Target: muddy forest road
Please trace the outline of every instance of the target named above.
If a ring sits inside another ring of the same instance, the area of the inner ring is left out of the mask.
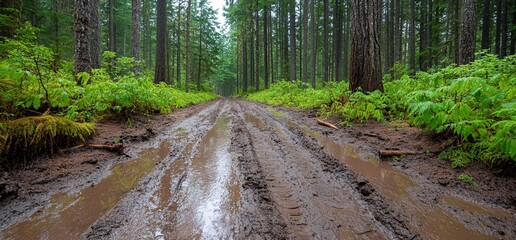
[[[11,210],[11,216],[0,219],[2,239],[274,239],[516,239],[516,215],[513,208],[503,209],[489,204],[466,200],[449,192],[443,184],[435,184],[413,176],[386,161],[379,161],[373,152],[363,152],[335,136],[332,130],[310,123],[311,127],[298,116],[287,111],[279,111],[265,105],[239,100],[219,100],[204,106],[196,113],[182,121],[178,121],[141,146],[126,149],[127,160],[114,164],[101,176],[91,177],[91,184],[66,192],[56,192],[38,206],[12,214],[13,207],[1,207],[2,214]]]

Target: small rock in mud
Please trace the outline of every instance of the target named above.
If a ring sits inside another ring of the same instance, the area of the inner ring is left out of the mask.
[[[12,197],[16,198],[18,195],[18,191],[20,187],[19,184],[17,184],[13,182],[8,180],[6,176],[5,175],[1,178],[0,179],[0,200],[6,199]]]
[[[88,159],[82,162],[80,163],[83,164],[96,164],[98,163],[98,159]]]
[[[35,179],[30,183],[33,185],[40,185],[48,183],[54,180],[56,178],[50,177],[42,177],[40,178]]]
[[[439,179],[438,182],[441,186],[447,186],[449,183],[449,181],[445,179]]]

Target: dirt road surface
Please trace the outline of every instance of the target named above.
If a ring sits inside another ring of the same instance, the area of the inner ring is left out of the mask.
[[[159,127],[136,130],[137,136],[110,136],[126,145],[122,155],[102,153],[97,150],[84,150],[34,165],[10,174],[19,178],[21,188],[18,197],[4,199],[0,206],[0,221],[1,239],[516,239],[516,182],[514,177],[497,176],[475,166],[467,171],[477,178],[478,186],[473,187],[456,179],[461,170],[451,170],[447,163],[437,159],[435,151],[443,143],[407,126],[362,125],[335,130],[317,125],[312,112],[277,108],[241,100],[220,100],[188,109],[158,121]],[[390,147],[403,148],[421,153],[393,161],[379,160],[378,151]],[[103,134],[101,125],[97,133]]]

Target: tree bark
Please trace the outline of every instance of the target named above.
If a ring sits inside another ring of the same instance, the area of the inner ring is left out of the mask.
[[[327,0],[323,0],[324,15],[323,24],[323,81],[324,83],[329,81],[329,44],[328,40],[329,32],[329,1]]]
[[[502,7],[501,26],[501,40],[500,53],[500,57],[503,58],[507,56],[507,49],[508,29],[508,0],[502,0]]]
[[[296,31],[295,16],[296,18],[295,5],[296,1],[295,0],[291,0],[289,3],[289,10],[290,8],[289,15],[290,19],[289,23],[290,43],[290,81],[292,82],[296,80]]]
[[[101,47],[101,37],[100,14],[100,5],[99,0],[92,0],[91,3],[92,4],[91,9],[91,46],[90,48],[91,66],[94,69],[99,69],[101,66],[101,55],[100,51]]]
[[[419,56],[419,60],[420,70],[425,71],[427,70],[426,57],[427,53],[426,52],[427,44],[428,40],[427,39],[428,34],[427,33],[427,9],[426,0],[422,0],[420,10],[420,29],[419,34],[420,32]]]
[[[185,90],[187,93],[189,89],[190,71],[190,43],[190,32],[191,12],[191,6],[192,0],[188,0],[187,3],[186,14],[186,34],[185,38],[186,42],[185,43],[186,53],[185,75],[186,73],[185,80]]]
[[[490,4],[490,0],[484,0],[483,3],[483,17],[482,36],[481,49],[490,49],[490,41],[491,43],[490,36],[490,29],[491,19]]]
[[[460,16],[459,12],[460,8],[460,0],[453,0],[454,6],[454,27],[453,25],[454,31],[454,57],[455,63],[459,64],[459,49],[460,21]]]
[[[132,31],[131,38],[131,56],[136,60],[135,65],[133,68],[133,72],[137,75],[138,75],[139,69],[139,64],[138,62],[140,58],[140,17],[141,13],[140,9],[141,5],[141,0],[132,0],[132,18],[131,33]]]
[[[167,82],[167,59],[166,55],[167,47],[166,49],[167,27],[166,4],[166,0],[158,0],[156,9],[157,13],[157,17],[156,42],[156,59],[154,81],[156,83]]]
[[[516,48],[516,27],[513,26],[516,25],[516,10],[513,10],[512,15],[512,24],[511,36],[510,51],[510,55],[511,55],[515,54]],[[514,8],[514,2],[512,8]]]
[[[245,93],[247,92],[248,82],[248,71],[247,53],[248,55],[247,46],[247,41],[248,40],[244,39],[243,46],[243,65],[242,84],[242,92]]]
[[[57,67],[61,58],[60,50],[59,33],[59,18],[58,14],[60,8],[59,7],[58,0],[53,0],[52,2],[53,14],[52,19],[53,23],[54,51],[54,64],[53,62],[54,67],[54,71],[57,72]],[[4,14],[1,11],[0,14]],[[1,7],[3,7],[4,6],[0,6]],[[3,32],[4,31],[0,31],[1,32]]]
[[[177,87],[181,89],[181,33],[182,35],[181,28],[181,15],[182,3],[181,0],[178,4],[177,17],[177,27],[176,32],[177,36],[176,49],[176,72],[177,70],[176,79]]]
[[[302,58],[303,64],[303,70],[302,81],[306,83],[308,82],[308,10],[309,0],[304,0],[303,3],[303,35],[304,33],[303,40],[303,55],[304,57]]]
[[[415,60],[416,56],[415,49],[416,48],[415,41],[416,36],[415,33],[415,0],[410,0],[410,25],[409,36],[410,34],[409,43],[409,65],[413,75],[416,71],[416,64]]]
[[[371,92],[377,90],[383,91],[381,67],[380,34],[380,0],[352,0],[352,43],[350,77],[350,90],[355,91],[360,89],[365,92]]]
[[[152,0],[143,0],[143,4],[142,8],[143,28],[144,31],[143,36],[143,57],[147,68],[149,69],[152,67],[152,63],[151,42],[151,36],[150,15],[150,1]]]
[[[502,0],[497,0],[496,3],[496,23],[495,42],[495,54],[500,55],[500,45],[501,33],[502,5]]]
[[[311,21],[310,19],[311,39],[311,84],[313,88],[316,88],[316,78],[315,80],[317,54],[316,47],[315,23],[315,0],[310,0],[310,15]]]
[[[108,3],[108,10],[109,14],[108,21],[109,41],[109,46],[108,50],[114,52],[116,52],[116,37],[114,19],[114,1],[116,0],[109,0]]]
[[[91,38],[90,19],[89,13],[90,3],[88,0],[75,0],[74,19],[75,46],[75,61],[74,72],[76,80],[78,85],[82,84],[82,79],[77,77],[77,74],[81,72],[91,73],[90,38]]]
[[[402,39],[403,33],[403,15],[404,17],[402,10],[401,0],[397,0],[397,19],[398,23],[397,25],[398,29],[397,36],[397,40],[396,45],[397,43],[396,53],[397,61],[399,61],[402,65],[403,63],[402,55],[403,49],[402,51],[403,45],[403,37]]]
[[[342,0],[335,0],[335,7],[334,12],[335,10],[334,18],[335,22],[334,23],[334,49],[335,73],[334,78],[335,76],[335,82],[338,82],[342,80],[342,27],[343,23],[342,18]]]
[[[269,11],[268,7],[268,3],[266,3],[263,10],[263,19],[264,23],[263,26],[263,39],[264,59],[264,87],[266,90],[269,86],[269,49],[268,36],[269,38],[268,30],[268,26],[269,24],[268,19]]]
[[[395,34],[396,25],[395,4],[395,0],[390,0],[390,23],[388,27],[389,29],[389,57],[389,64],[387,68],[389,72],[394,65],[395,59],[395,41],[396,41],[395,37],[396,33]]]
[[[197,86],[197,90],[200,91],[201,89],[201,79],[202,55],[203,55],[202,50],[203,31],[203,27],[204,23],[202,21],[204,20],[200,19],[202,20],[198,23],[199,25],[199,42],[198,59],[197,80],[196,84]],[[200,9],[200,14],[202,17],[203,12],[203,8],[202,4],[199,5]]]
[[[459,58],[459,64],[467,64],[475,60],[475,51],[476,29],[476,0],[463,0],[462,4],[461,17],[461,30],[460,35]]]
[[[426,58],[425,56],[426,62],[426,67],[430,69],[433,65],[434,59],[436,57],[434,57],[432,52],[434,44],[433,37],[433,32],[434,26],[433,19],[434,11],[433,4],[433,0],[428,0],[428,10],[427,19],[428,17],[427,24],[427,32],[426,30],[427,36],[427,46],[426,44],[427,51]]]
[[[260,77],[259,79],[260,73],[260,39],[259,32],[260,34],[259,27],[259,17],[258,0],[256,0],[255,5],[256,3],[255,18],[255,26],[256,30],[255,33],[255,39],[256,43],[255,44],[256,58],[255,77],[255,90],[258,91],[259,89]]]

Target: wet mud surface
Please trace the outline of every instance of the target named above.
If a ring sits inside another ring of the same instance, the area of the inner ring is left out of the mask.
[[[104,143],[122,141],[125,149],[121,155],[90,150],[83,150],[40,161],[23,169],[6,172],[2,178],[19,177],[17,194],[4,198],[0,203],[0,239],[516,239],[516,181],[514,177],[499,176],[482,166],[474,166],[464,169],[450,169],[449,164],[435,157],[446,142],[405,125],[369,123],[334,130],[317,125],[313,112],[272,107],[240,100],[220,100],[180,111],[168,116],[154,117],[152,122],[138,123],[132,128],[120,128],[114,123],[101,124],[93,141]],[[419,152],[396,160],[379,158],[378,150],[395,148]],[[464,172],[476,178],[478,185],[474,188],[456,178]]]

